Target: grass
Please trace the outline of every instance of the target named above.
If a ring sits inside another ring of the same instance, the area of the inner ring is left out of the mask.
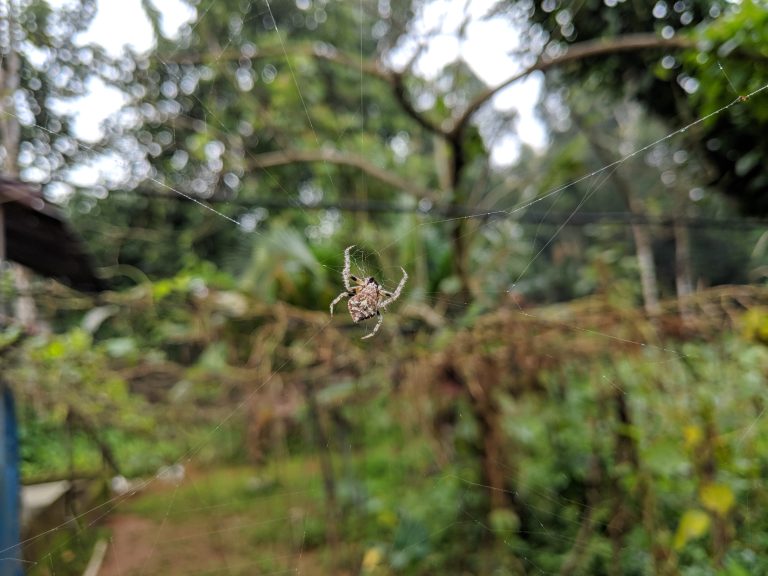
[[[192,469],[182,483],[176,486],[155,482],[148,489],[119,508],[119,514],[137,516],[150,520],[152,525],[144,536],[155,549],[152,557],[135,573],[156,574],[217,574],[225,567],[228,574],[278,573],[295,568],[299,558],[310,550],[324,546],[326,542],[326,523],[322,488],[316,463],[313,459],[298,458],[258,471],[248,467],[234,467],[209,470]]]
[[[511,506],[487,513],[487,495],[476,449],[482,439],[471,415],[456,419],[450,463],[438,465],[425,430],[409,430],[409,417],[398,397],[368,398],[366,404],[344,405],[345,419],[357,433],[343,443],[332,433],[336,515],[329,514],[319,457],[302,444],[298,453],[261,467],[195,465],[178,486],[155,480],[147,490],[119,507],[116,517],[140,518],[144,525],[127,547],[122,571],[101,576],[141,574],[275,574],[299,571],[306,576],[333,574],[515,574],[527,571],[558,572],[572,551],[588,508],[596,522],[583,557],[583,573],[604,574],[618,557],[626,574],[650,573],[654,566],[641,511],[655,513],[657,546],[665,546],[684,574],[722,574],[712,570],[713,534],[723,534],[723,564],[761,574],[765,517],[759,504],[765,497],[759,475],[766,451],[763,400],[768,352],[726,339],[718,356],[705,344],[690,344],[681,358],[653,348],[643,355],[585,367],[568,365],[540,375],[541,390],[507,393],[499,399],[497,409],[509,462],[500,464]],[[615,515],[619,500],[631,516],[619,556],[614,556],[610,534],[600,528]],[[677,537],[682,516],[690,510],[708,513],[710,532]],[[617,439],[632,437],[637,466],[615,464]],[[623,397],[632,417],[631,425],[618,421],[616,405]],[[596,480],[590,476],[590,462],[601,462],[605,473]],[[466,405],[457,401],[460,416]]]
[[[390,440],[344,458],[335,455],[337,525],[333,531],[327,507],[321,469],[317,456],[298,455],[257,469],[245,466],[213,467],[192,466],[179,485],[156,479],[141,493],[119,504],[110,517],[110,549],[104,576],[143,574],[276,574],[299,570],[307,576],[359,572],[363,556],[376,557],[371,551],[387,550],[405,567],[415,554],[421,557],[427,552],[430,536],[426,526],[431,515],[435,521],[435,511],[453,510],[456,482],[424,473],[430,459],[425,457],[425,446],[416,440],[401,444]],[[42,569],[33,575],[55,574],[65,576],[80,574],[95,540],[93,536],[89,547],[74,551],[83,561],[74,562],[71,557],[72,543],[56,543],[60,553],[53,558],[54,571]],[[110,555],[119,554],[118,566],[110,569]],[[133,526],[128,545],[125,538],[126,522]],[[72,538],[62,531],[62,541]]]

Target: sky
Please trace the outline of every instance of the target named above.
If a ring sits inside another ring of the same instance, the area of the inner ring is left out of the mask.
[[[519,48],[519,36],[506,18],[487,16],[498,0],[434,0],[425,5],[417,20],[414,32],[417,36],[429,38],[429,43],[422,57],[415,62],[417,72],[427,78],[436,76],[442,67],[459,58],[463,59],[478,77],[489,86],[498,85],[522,69],[522,63],[511,55]],[[541,87],[541,77],[533,75],[499,92],[492,100],[491,104],[495,110],[503,111],[518,110],[517,137],[528,144],[541,149],[546,143],[547,136],[542,123],[536,119],[534,109],[538,101]],[[512,134],[495,145],[491,152],[491,160],[498,165],[510,164],[516,160],[519,152],[519,142]],[[412,42],[411,50],[405,49],[397,62],[401,64],[407,63],[418,44]],[[470,15],[470,23],[465,23],[466,13]]]
[[[508,22],[500,18],[484,18],[496,0],[468,0],[464,3],[453,0],[434,0],[426,5],[415,27],[416,34],[430,37],[429,47],[416,63],[416,71],[426,77],[435,76],[440,68],[460,56],[484,82],[494,86],[521,69],[521,64],[508,55],[517,47],[517,35]],[[141,6],[141,0],[98,0],[98,11],[90,29],[82,38],[83,42],[96,42],[116,56],[128,45],[139,51],[151,50],[154,40],[150,23]],[[495,96],[491,104],[496,110],[508,111],[514,109],[518,110],[517,137],[511,134],[500,139],[492,148],[491,158],[494,163],[502,166],[514,162],[518,155],[520,141],[539,148],[546,144],[546,134],[541,123],[536,120],[533,111],[539,95],[541,83],[539,77],[533,77],[507,88]],[[101,135],[100,123],[124,104],[125,96],[118,91],[107,87],[99,81],[93,81],[90,86],[90,95],[76,105],[77,118],[76,129],[81,138],[95,142]],[[195,19],[195,12],[180,0],[152,0],[163,16],[162,26],[164,34],[172,37],[184,23]],[[399,60],[408,61],[408,51],[416,46],[412,43],[411,47],[403,46]],[[467,26],[463,21],[465,8],[473,17]],[[59,4],[68,0],[52,0],[51,4]],[[460,40],[458,32],[462,25],[464,34]],[[398,56],[392,59],[397,64]]]
[[[113,56],[119,56],[127,45],[139,51],[149,50],[153,46],[154,38],[150,22],[141,6],[141,0],[98,0],[97,13],[87,33],[80,38],[84,44],[93,42],[102,46]],[[102,134],[100,124],[125,103],[125,97],[120,91],[106,86],[103,82],[97,80],[90,83],[90,95],[76,105],[77,119],[74,127],[80,137],[92,142],[97,141]],[[173,36],[184,23],[194,18],[195,12],[188,9],[187,5],[179,0],[153,0],[156,7],[162,11],[163,17],[162,27],[164,33]],[[48,1],[52,4],[60,4],[62,0]]]

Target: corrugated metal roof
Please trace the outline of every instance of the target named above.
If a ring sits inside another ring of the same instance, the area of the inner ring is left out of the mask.
[[[106,289],[106,283],[96,276],[82,242],[68,226],[61,212],[52,204],[46,201],[38,187],[0,176],[0,204],[2,204],[5,223],[6,246],[6,258],[21,264],[42,275],[54,278],[75,289],[87,292],[98,292]]]

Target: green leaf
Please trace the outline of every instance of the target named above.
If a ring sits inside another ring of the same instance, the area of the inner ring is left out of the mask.
[[[698,538],[704,535],[708,531],[710,524],[710,518],[705,512],[695,509],[689,509],[683,515],[680,521],[674,540],[674,547],[679,550],[684,547],[690,540]]]
[[[730,487],[724,484],[712,483],[703,486],[700,490],[700,499],[705,508],[721,516],[725,516],[732,507],[735,499],[733,492]]]
[[[746,339],[764,343],[768,343],[768,309],[757,307],[746,312],[742,319],[742,333]]]
[[[691,424],[684,427],[683,429],[683,433],[685,445],[688,450],[695,450],[700,444],[704,437],[703,429],[699,426]]]
[[[56,339],[52,341],[45,347],[44,352],[46,359],[51,360],[55,360],[60,358],[64,355],[65,347],[61,340]]]
[[[492,510],[489,518],[491,527],[495,533],[507,533],[509,534],[518,530],[520,525],[520,521],[516,513],[510,509],[502,508]]]

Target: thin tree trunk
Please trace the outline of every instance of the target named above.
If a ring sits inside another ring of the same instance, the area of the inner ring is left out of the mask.
[[[645,214],[643,203],[632,192],[631,186],[620,173],[617,167],[610,176],[616,188],[621,195],[631,215],[639,217],[633,220],[630,226],[635,246],[645,311],[651,317],[657,316],[661,311],[659,300],[659,291],[652,246],[652,238],[648,226],[641,224],[642,218]],[[615,160],[609,157],[606,151],[589,129],[585,128],[584,131],[598,159],[606,166]]]
[[[457,295],[462,301],[468,301],[471,296],[471,289],[467,265],[466,226],[466,222],[464,218],[460,218],[454,222],[452,233],[452,237],[454,254],[454,266],[453,272],[459,282],[459,291]]]
[[[679,313],[684,324],[689,324],[691,317],[690,306],[686,303],[687,297],[693,293],[693,279],[691,259],[690,238],[690,230],[681,217],[676,219],[674,224],[676,289],[678,301]]]
[[[19,86],[20,59],[14,41],[18,25],[15,18],[15,5],[10,1],[6,8],[8,12],[8,44],[5,48],[4,58],[0,59],[0,135],[1,143],[5,151],[3,162],[3,172],[10,177],[17,177],[18,173],[17,161],[20,141],[20,127],[13,104],[13,97]]]
[[[660,314],[659,292],[652,245],[652,237],[648,226],[640,223],[641,219],[645,214],[644,206],[640,200],[634,197],[630,185],[617,170],[611,176],[616,187],[622,196],[631,215],[640,217],[632,222],[630,226],[634,242],[643,297],[644,309],[649,316],[654,317]],[[610,161],[598,144],[595,149],[602,162],[607,165]]]
[[[8,43],[5,56],[0,59],[0,140],[5,152],[2,168],[3,173],[8,177],[17,178],[19,173],[17,164],[21,133],[20,127],[14,106],[14,95],[19,87],[20,79],[20,59],[14,40],[17,36],[17,23],[14,3],[9,2],[6,8],[8,12]],[[15,318],[23,326],[31,328],[35,326],[37,319],[37,312],[35,302],[29,294],[29,274],[27,270],[17,265],[14,269],[14,279],[17,290],[17,295],[15,303]],[[5,256],[0,252],[0,257]]]
[[[466,161],[464,148],[462,142],[463,132],[449,136],[442,132],[436,132],[434,139],[434,152],[433,157],[435,168],[441,191],[450,203],[451,207],[457,207],[458,213],[465,204],[466,199],[459,186]],[[450,227],[450,239],[452,247],[452,274],[458,281],[459,286],[458,293],[451,296],[467,301],[471,296],[471,288],[469,275],[467,269],[466,232],[466,218],[457,217],[452,219],[448,223]]]
[[[639,475],[639,457],[636,442],[630,431],[634,425],[624,391],[614,388],[611,392],[616,421],[614,448],[614,457],[617,467],[627,467],[634,474]],[[621,485],[621,478],[616,478],[613,485],[613,504],[610,519],[607,526],[607,530],[612,543],[612,560],[609,574],[616,576],[621,575],[621,556],[624,549],[624,538],[634,520],[634,514],[629,497]]]
[[[652,245],[652,239],[647,226],[637,224],[633,224],[631,228],[635,244],[642,289],[645,312],[650,316],[657,316],[661,311],[658,294],[658,284],[653,256]],[[632,214],[642,214],[641,212],[637,212],[630,207]],[[627,203],[631,205],[632,201]]]

